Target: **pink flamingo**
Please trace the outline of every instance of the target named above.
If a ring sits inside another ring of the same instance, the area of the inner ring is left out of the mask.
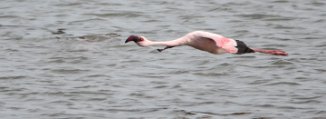
[[[138,45],[143,47],[150,46],[166,46],[165,48],[161,49],[156,49],[160,52],[167,49],[178,46],[187,45],[203,51],[206,51],[213,54],[231,53],[234,54],[254,53],[257,52],[274,55],[286,56],[289,54],[281,50],[271,50],[256,48],[249,48],[246,44],[241,41],[232,39],[231,38],[227,38],[221,35],[203,31],[195,31],[189,33],[184,36],[174,40],[168,41],[157,42],[149,40],[146,37],[137,35],[133,35],[129,36],[127,40],[124,42],[127,43],[133,41]]]

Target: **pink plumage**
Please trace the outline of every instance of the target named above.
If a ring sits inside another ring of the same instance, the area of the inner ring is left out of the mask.
[[[178,46],[187,45],[200,50],[208,52],[214,54],[220,54],[227,53],[238,54],[251,53],[258,52],[268,54],[285,56],[289,55],[287,53],[281,50],[271,50],[255,48],[249,48],[246,44],[241,41],[225,37],[221,35],[203,31],[195,31],[189,33],[182,37],[169,41],[152,41],[143,36],[133,35],[129,36],[125,43],[132,41],[133,41],[138,45],[143,47],[150,46],[167,46],[163,49],[158,49],[160,52],[167,49]]]

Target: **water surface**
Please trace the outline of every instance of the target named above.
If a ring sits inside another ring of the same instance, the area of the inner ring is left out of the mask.
[[[3,119],[49,118],[72,119],[102,119],[115,118],[120,119],[131,118],[135,119],[150,118],[196,118],[200,119],[215,118],[229,119],[238,118],[290,119],[297,118],[326,118],[326,87],[326,57],[325,53],[326,47],[326,2],[322,0],[210,0],[203,1],[187,0],[167,0],[163,1],[141,0],[130,1],[124,0],[54,0],[50,1],[38,0],[1,0],[0,5],[0,114]],[[133,44],[124,44],[124,40],[131,34],[140,34],[154,40],[170,40],[195,30],[203,30],[220,34],[244,41],[252,47],[271,48],[283,49],[289,53],[289,57],[283,57],[260,54],[230,55],[214,55],[187,47],[177,47],[161,53],[155,52],[155,47],[141,48]]]

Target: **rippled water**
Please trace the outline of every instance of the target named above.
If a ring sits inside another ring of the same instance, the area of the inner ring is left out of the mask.
[[[200,119],[219,118],[231,119],[238,118],[274,119],[315,118],[326,118],[326,78],[326,39],[326,1],[322,0],[209,0],[202,1],[194,0],[166,0],[162,1],[142,0],[53,0],[49,1],[39,0],[1,0],[0,6],[0,114],[3,119],[47,119],[51,118],[86,119],[131,118],[135,119],[148,118],[196,118]],[[289,57],[282,57],[259,54],[231,55],[214,55],[187,47],[174,48],[162,53],[155,52],[153,48],[141,48],[133,44],[123,44],[126,37],[131,34],[140,34],[155,40],[167,40],[176,38],[195,30],[203,30],[221,34],[244,41],[252,47],[273,48],[283,49],[289,52]]]

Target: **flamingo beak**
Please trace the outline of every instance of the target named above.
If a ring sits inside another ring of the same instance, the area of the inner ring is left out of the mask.
[[[128,39],[124,42],[127,43],[133,40]]]

